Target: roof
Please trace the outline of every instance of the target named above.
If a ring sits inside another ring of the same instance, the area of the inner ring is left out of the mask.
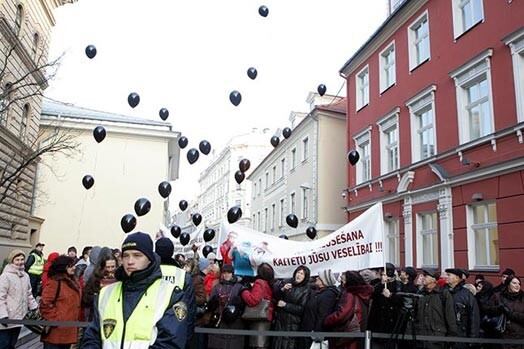
[[[162,121],[159,121],[136,117],[106,112],[80,107],[75,106],[71,104],[44,99],[41,110],[41,116],[61,116],[69,118],[87,120],[91,120],[111,122],[117,122],[131,124],[166,127],[171,128],[171,123]]]
[[[316,105],[315,107],[316,109],[324,111],[328,111],[341,113],[346,114],[347,108],[347,98],[343,98],[332,104]]]

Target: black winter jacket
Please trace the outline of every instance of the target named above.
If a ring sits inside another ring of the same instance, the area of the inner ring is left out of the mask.
[[[444,290],[437,288],[430,292],[425,291],[427,290],[422,290],[420,294],[422,297],[417,300],[416,307],[416,324],[417,334],[423,335],[442,336],[457,336],[457,329],[453,298],[448,290]]]
[[[458,285],[453,288],[449,287],[447,288],[453,297],[454,303],[458,335],[464,337],[479,337],[480,333],[480,320],[479,309],[477,301],[473,295],[468,289],[464,287],[465,281],[461,281]]]
[[[306,303],[300,327],[300,331],[324,331],[323,322],[326,317],[333,312],[339,296],[340,294],[338,288],[335,286],[329,286],[312,292],[308,302]]]
[[[403,299],[395,294],[402,291],[403,284],[399,281],[396,280],[392,282],[388,282],[387,287],[391,294],[389,298],[385,297],[382,293],[385,287],[383,283],[379,283],[374,286],[374,292],[372,296],[372,302],[368,322],[368,330],[381,333],[392,333],[397,322],[403,302]]]

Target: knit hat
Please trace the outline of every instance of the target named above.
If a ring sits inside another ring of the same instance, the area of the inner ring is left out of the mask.
[[[210,264],[208,259],[204,258],[200,258],[198,261],[198,267],[200,271],[204,271],[209,265]]]
[[[234,274],[234,267],[230,264],[224,264],[221,269],[222,274],[223,273],[225,272],[229,272],[233,274]]]
[[[501,275],[505,275],[509,276],[511,275],[515,275],[515,273],[512,269],[508,268],[506,268],[502,273]]]
[[[215,260],[216,258],[216,254],[214,252],[210,252],[207,256],[207,259],[210,260]]]
[[[25,258],[25,254],[22,250],[18,249],[15,249],[10,252],[8,257],[9,263],[12,263],[15,258],[21,255]]]
[[[336,284],[336,279],[331,269],[328,269],[320,271],[318,276],[324,285],[325,286],[332,286]]]
[[[371,282],[372,281],[377,278],[377,276],[375,272],[369,269],[365,269],[360,271],[360,274],[366,283],[366,284],[370,284]]]
[[[173,243],[170,239],[166,237],[162,237],[155,242],[155,252],[163,259],[172,258],[174,251],[174,247]]]
[[[122,245],[122,253],[128,250],[137,250],[141,252],[148,257],[151,262],[155,260],[153,248],[153,241],[149,235],[141,232],[137,232],[127,236]]]

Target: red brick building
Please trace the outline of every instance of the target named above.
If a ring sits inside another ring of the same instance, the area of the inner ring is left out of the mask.
[[[431,266],[443,269],[454,266],[468,268],[473,272],[494,276],[506,267],[511,267],[524,276],[524,167],[524,2],[507,0],[408,0],[400,3],[382,25],[339,71],[347,81],[347,148],[359,150],[360,159],[356,166],[348,168],[346,193],[348,219],[352,219],[378,201],[383,201],[386,226],[387,259],[399,265]]]

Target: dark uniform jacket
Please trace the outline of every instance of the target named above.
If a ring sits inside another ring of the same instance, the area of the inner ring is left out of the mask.
[[[184,290],[176,288],[171,297],[169,304],[163,316],[156,324],[158,332],[156,341],[151,348],[177,348],[181,349],[185,348],[194,330],[195,314],[196,308],[195,303],[195,299],[190,277],[186,274]],[[123,268],[119,267],[115,274],[116,279],[123,282],[122,288],[123,290],[122,297],[123,313],[124,321],[127,321],[143,295],[154,281],[162,277],[160,266],[160,258],[158,257],[150,263],[146,269],[134,272],[128,277]],[[82,349],[102,348],[102,340],[100,330],[100,323],[101,319],[98,307],[98,295],[94,303],[95,306],[93,320],[85,330],[82,345]],[[187,311],[186,316],[182,318],[174,314],[174,308],[175,304],[182,304],[178,302],[186,303]]]

